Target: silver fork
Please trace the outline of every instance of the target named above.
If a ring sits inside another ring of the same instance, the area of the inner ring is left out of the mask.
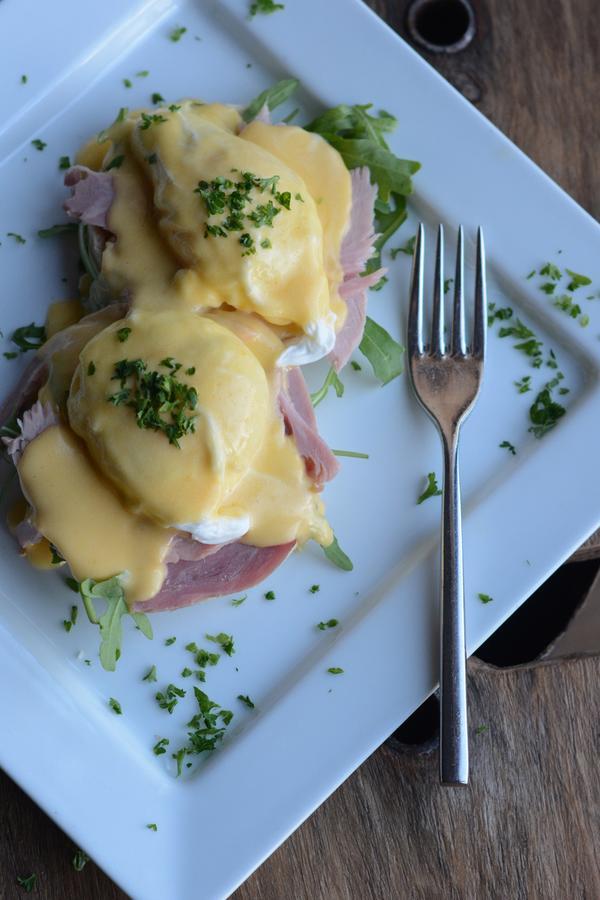
[[[462,225],[459,229],[454,286],[453,321],[449,350],[446,346],[444,319],[444,232],[441,224],[438,231],[433,298],[431,341],[427,346],[423,338],[423,288],[424,228],[420,223],[417,234],[412,268],[408,325],[408,345],[410,378],[417,398],[437,426],[442,442],[444,461],[441,550],[440,655],[440,780],[443,785],[467,785],[469,768],[467,720],[465,627],[461,516],[458,455],[459,429],[473,407],[479,392],[483,369],[486,338],[486,292],[484,244],[482,230],[478,228],[473,336],[470,348],[466,347],[464,312],[464,238]]]

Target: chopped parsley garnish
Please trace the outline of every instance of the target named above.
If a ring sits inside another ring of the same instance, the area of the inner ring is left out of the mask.
[[[554,300],[553,305],[557,308],[564,312],[572,318],[576,319],[582,312],[580,305],[574,302],[572,298],[569,294],[562,294]]]
[[[489,726],[485,724],[481,725],[479,725],[475,730],[475,735],[480,735],[488,731],[489,730]]]
[[[219,662],[220,654],[216,653],[212,653],[202,648],[198,649],[194,643],[194,651],[196,654],[195,658],[196,664],[202,668],[209,666],[214,666]],[[193,645],[188,645],[187,650]]]
[[[130,612],[125,599],[124,590],[117,575],[109,579],[97,582],[92,579],[86,579],[78,586],[89,621],[99,626],[101,640],[99,654],[102,667],[108,671],[114,671],[121,654],[122,634],[122,619],[125,614],[130,615],[139,629],[148,639],[152,639],[153,634],[149,620],[145,614],[136,612]],[[106,605],[104,613],[99,617],[94,604],[99,600],[103,601]]]
[[[164,642],[166,646],[170,646],[176,642],[176,636],[172,636],[168,638]]]
[[[519,381],[515,381],[514,384],[520,394],[526,393],[531,390],[531,376],[523,376]]]
[[[454,282],[454,278],[449,278],[444,280],[444,285],[443,290],[444,288],[444,294],[448,293],[450,289],[450,285]]]
[[[256,708],[254,703],[248,695],[238,695],[237,698],[239,700],[247,706],[248,708],[252,709]]]
[[[339,620],[333,618],[326,621],[322,621],[318,623],[317,628],[322,631],[336,627],[339,623]]]
[[[231,600],[231,604],[236,607],[237,607],[244,603],[247,598],[246,594],[238,598],[235,598]]]
[[[158,157],[156,153],[152,153],[146,157],[146,161],[150,164],[155,164],[157,161]]]
[[[250,4],[249,11],[249,17],[252,18],[258,14],[271,14],[279,10],[283,10],[285,8],[284,4],[278,3],[273,0],[255,0]]]
[[[123,84],[125,88],[132,88],[133,85],[132,82],[129,78],[124,78],[123,80]]]
[[[148,823],[146,826],[147,829],[156,832],[158,831],[158,827],[156,823]]]
[[[506,440],[503,440],[499,445],[500,448],[507,449],[513,456],[516,455],[516,449],[513,444]]]
[[[359,349],[370,363],[374,374],[384,386],[403,372],[403,357],[404,349],[383,327],[367,316],[363,334]]]
[[[136,73],[136,77],[140,78],[144,78],[149,76],[150,73],[149,70],[141,70]]]
[[[354,360],[350,361],[351,366],[354,371],[362,371],[362,368],[358,362]]]
[[[140,130],[146,130],[152,126],[164,123],[168,121],[166,117],[165,117],[160,114],[150,114],[142,112],[141,115],[141,119]]]
[[[191,677],[194,673],[192,672],[194,671],[187,667],[183,667],[185,668],[181,671],[181,677],[188,678],[186,677]]]
[[[385,285],[389,281],[388,277],[384,275],[373,285],[371,285],[369,289],[373,291],[380,291]]]
[[[269,590],[264,594],[264,598],[267,600],[271,601],[276,599],[276,596],[274,591],[273,590]]]
[[[111,709],[118,715],[122,715],[122,708],[120,703],[116,699],[111,697],[108,702]]]
[[[562,277],[562,273],[560,269],[554,264],[548,261],[541,269],[540,267],[539,274],[542,276],[546,276],[550,278],[555,281],[559,281]],[[532,274],[536,274],[534,269]]]
[[[165,358],[159,365],[169,370],[168,374],[153,370],[149,370],[147,365],[142,359],[130,360],[124,359],[115,364],[112,379],[120,381],[120,390],[106,398],[116,406],[124,405],[134,410],[138,427],[163,432],[174,447],[180,447],[179,439],[195,431],[195,415],[189,415],[187,411],[193,412],[197,405],[197,393],[195,388],[179,381],[176,373],[183,367],[171,358]],[[117,333],[119,340],[125,340],[127,335],[121,339],[120,334],[128,329],[120,329]]]
[[[184,747],[171,754],[173,759],[176,761],[177,769],[177,778],[182,774],[183,763],[186,753],[186,748]]]
[[[172,42],[179,42],[183,36],[187,32],[187,28],[182,26],[175,27],[170,33],[169,37]]]
[[[60,223],[46,229],[42,229],[37,232],[38,237],[43,238],[47,238],[57,236],[63,234],[69,234],[76,233],[79,227],[77,223]]]
[[[47,143],[43,141],[40,139],[35,139],[31,141],[31,145],[39,151],[41,152],[42,151],[47,147]]]
[[[125,159],[125,156],[121,154],[114,157],[105,168],[105,171],[108,171],[114,168],[120,168],[122,164]]]
[[[167,753],[166,748],[170,742],[168,738],[160,738],[154,746],[153,749],[153,753],[158,756]]]
[[[51,565],[58,565],[62,564],[65,560],[53,544],[50,544],[49,547],[51,555]]]
[[[162,709],[166,709],[171,715],[179,699],[185,697],[186,693],[185,689],[179,688],[172,684],[169,684],[164,692],[157,692],[155,696],[159,706]]]
[[[442,490],[439,488],[434,471],[427,474],[427,485],[425,489],[417,499],[417,505],[421,504],[430,497],[439,496],[442,494]]]
[[[590,285],[592,282],[590,278],[586,276],[577,273],[567,268],[565,271],[570,276],[571,280],[567,286],[567,291],[575,291],[580,287]]]
[[[71,164],[69,156],[61,156],[59,159],[58,168],[61,170],[65,170],[70,168]]]
[[[271,111],[288,100],[296,90],[299,84],[298,80],[294,78],[282,80],[272,86],[259,94],[246,108],[242,113],[242,117],[245,122],[251,122],[256,116],[265,105]]]
[[[46,334],[44,326],[38,326],[33,322],[26,326],[22,326],[16,329],[11,336],[12,343],[16,345],[19,353],[24,353],[33,350],[37,350],[46,342]]]
[[[314,594],[320,591],[320,585],[316,584],[313,584],[309,589],[310,593]]]
[[[178,105],[174,103],[169,105],[168,109],[173,113],[180,110],[182,105]]]
[[[344,669],[340,667],[329,667],[327,670],[328,673],[335,675],[342,674],[344,673]]]
[[[26,877],[22,876],[17,876],[16,880],[18,885],[24,889],[26,893],[31,893],[36,885],[37,879],[37,875],[34,873]]]
[[[335,535],[332,542],[328,547],[322,547],[325,556],[335,565],[345,571],[353,571],[353,564],[349,557],[344,552],[341,548]]]
[[[74,605],[71,606],[70,617],[67,621],[67,619],[63,620],[63,625],[66,631],[70,632],[74,625],[76,624],[78,616],[78,607]]]
[[[21,75],[20,82],[22,84],[26,84],[28,81],[28,77],[26,74],[22,74],[24,75]]]
[[[157,670],[155,665],[153,664],[142,680],[150,682],[157,682]]]
[[[81,872],[89,860],[91,858],[81,849],[77,849],[72,859],[72,866],[75,871]]]
[[[235,651],[233,635],[232,636],[222,632],[215,635],[205,634],[206,639],[219,644],[228,656],[232,656]]]
[[[556,282],[547,282],[539,286],[541,288],[539,289],[547,294],[553,294],[556,288]]]
[[[333,367],[331,367],[326,376],[323,385],[315,392],[310,395],[313,407],[315,407],[326,397],[330,387],[333,387],[338,398],[342,397],[344,393],[344,385]]]
[[[13,238],[16,243],[19,244],[26,244],[26,240],[23,236],[18,233],[12,232],[7,232],[7,237],[9,237]]]
[[[589,326],[590,318],[588,314],[583,314],[585,315],[581,315],[579,319],[579,323],[581,327],[585,327]]]
[[[496,320],[507,320],[512,318],[513,314],[513,311],[511,307],[497,308],[495,303],[489,303],[488,308],[488,326],[492,326]]]
[[[164,98],[160,93],[156,92],[154,92],[151,96],[151,102],[154,104],[165,103]]]
[[[482,603],[486,604],[492,602],[493,598],[489,595],[484,593],[478,593],[478,597]]]
[[[532,424],[528,430],[538,439],[542,437],[550,431],[564,415],[566,411],[564,407],[552,399],[552,389],[557,386],[559,379],[556,379],[552,382],[548,382],[538,394],[530,408],[530,419]]]
[[[526,277],[527,280],[531,279],[536,273],[536,270],[534,269],[530,271]]]
[[[511,323],[499,329],[498,334],[499,338],[511,337],[515,338],[521,342],[513,345],[515,349],[519,350],[532,359],[532,364],[535,368],[539,368],[542,363],[542,349],[543,343],[535,337],[534,333],[517,317]]]
[[[224,176],[218,176],[210,182],[200,181],[195,189],[202,199],[208,215],[205,227],[204,237],[228,237],[231,232],[243,232],[238,240],[245,250],[244,255],[254,254],[256,250],[254,239],[248,232],[244,232],[245,220],[250,221],[254,227],[273,227],[274,218],[284,209],[289,210],[291,202],[291,192],[278,192],[277,187],[280,177],[261,178],[249,172],[242,172],[240,178],[236,181]],[[252,194],[253,190],[262,195],[267,191],[271,195],[266,202],[259,202]],[[222,217],[217,222],[209,220],[216,216]]]
[[[96,371],[96,367],[94,362],[90,361],[87,368],[87,375],[91,377],[92,376],[94,375]]]

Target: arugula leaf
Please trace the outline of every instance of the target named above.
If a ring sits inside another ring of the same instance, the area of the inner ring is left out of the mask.
[[[372,319],[367,317],[363,334],[359,349],[369,361],[375,375],[384,386],[403,372],[402,356],[405,350],[398,342],[394,340],[386,330]]]
[[[100,662],[106,671],[114,671],[118,660],[121,654],[122,634],[122,619],[124,615],[131,615],[141,632],[148,638],[152,639],[152,628],[146,616],[141,613],[130,613],[126,603],[124,591],[118,576],[114,576],[109,579],[97,582],[89,578],[82,581],[79,587],[84,606],[90,622],[99,626],[101,639],[99,651]],[[104,613],[99,617],[94,604],[99,599],[105,601],[106,605]]]
[[[11,340],[17,347],[20,353],[24,353],[30,350],[37,350],[46,342],[46,334],[44,326],[37,326],[33,321],[29,325],[20,327],[15,330],[11,336]]]
[[[311,401],[314,408],[326,397],[330,387],[333,387],[338,398],[342,398],[344,391],[344,385],[333,367],[331,367],[328,372],[323,384],[317,391],[311,394]]]
[[[38,230],[37,235],[41,238],[47,238],[65,234],[70,234],[78,231],[79,225],[76,223],[60,223],[45,229]]]
[[[325,555],[333,564],[345,571],[352,571],[354,567],[352,562],[348,556],[344,552],[339,545],[337,539],[334,534],[333,542],[328,546],[322,548]]]
[[[430,471],[427,476],[427,486],[417,500],[417,505],[421,504],[428,498],[436,496],[440,496],[442,492],[438,485],[435,473]]]
[[[289,99],[295,92],[299,84],[298,79],[291,78],[282,80],[262,92],[245,108],[241,114],[244,121],[249,122],[254,119],[266,103],[269,110],[271,111]]]

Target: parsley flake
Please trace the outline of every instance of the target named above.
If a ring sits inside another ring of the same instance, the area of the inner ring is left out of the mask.
[[[516,448],[509,441],[505,440],[499,444],[499,448],[503,448],[508,450],[510,454],[515,455],[516,455]]]
[[[167,752],[166,749],[170,742],[168,738],[160,738],[156,743],[153,748],[153,753],[158,756],[165,754]]]
[[[434,472],[430,472],[427,476],[427,485],[425,489],[417,499],[417,505],[419,505],[431,497],[440,496],[442,492],[438,485],[436,476]]]
[[[310,594],[314,594],[320,591],[320,585],[316,584],[313,584],[309,589]]]
[[[9,237],[13,238],[14,240],[17,244],[24,244],[26,243],[26,239],[21,235],[17,233],[13,232],[7,232],[6,234],[8,238]]]
[[[336,627],[339,623],[339,620],[333,618],[325,622],[326,621],[320,621],[316,627],[320,630],[323,631]]]
[[[327,670],[328,673],[335,675],[343,674],[344,673],[344,669],[340,667],[329,667]]]
[[[123,84],[125,88],[132,88],[133,84],[131,80],[128,78],[124,78],[123,80]]]
[[[122,715],[122,708],[120,703],[116,699],[111,697],[108,702],[111,709],[118,715]]]
[[[96,366],[94,362],[90,361],[87,368],[87,375],[91,377],[95,374],[96,370]]]
[[[156,832],[158,831],[158,827],[156,823],[148,823],[146,826],[147,829]]]
[[[239,700],[247,706],[248,708],[252,709],[256,708],[254,703],[248,695],[238,695],[237,698]]]
[[[223,650],[228,656],[232,656],[235,651],[233,636],[222,632],[215,635],[206,634],[205,636],[207,640],[220,644]]]
[[[284,4],[278,3],[273,0],[255,0],[250,4],[249,11],[249,17],[252,18],[259,14],[265,15],[274,13],[285,8]]]
[[[476,727],[475,731],[475,735],[480,735],[488,731],[489,730],[489,726],[485,724],[483,724]]]
[[[38,138],[31,141],[31,145],[39,151],[41,152],[42,151],[47,147],[47,143],[42,140]]]
[[[231,600],[231,604],[236,607],[237,607],[243,604],[247,598],[246,594],[238,598],[235,598]]]
[[[154,92],[151,96],[151,102],[154,104],[164,103],[164,97],[158,92]]]
[[[153,125],[158,125],[167,122],[167,118],[159,114],[150,114],[143,112],[141,114],[141,119],[140,130],[146,130]]]
[[[169,35],[169,39],[173,42],[179,42],[184,35],[187,31],[187,28],[182,26],[178,26],[171,31]]]
[[[58,168],[61,170],[66,170],[70,168],[71,164],[69,156],[61,156],[59,159]]]
[[[567,291],[575,291],[580,287],[590,285],[592,282],[590,278],[586,276],[577,273],[567,268],[566,273],[570,276],[571,280],[567,286]]]
[[[489,603],[493,601],[493,599],[490,595],[483,593],[478,593],[478,597],[483,604],[485,604]]]
[[[26,74],[22,74],[24,75],[21,75],[20,82],[22,84],[26,84],[28,81],[28,77]]]
[[[264,594],[264,598],[267,600],[271,601],[276,599],[276,596],[274,591],[273,590],[269,590]]]
[[[157,682],[157,670],[155,665],[152,665],[142,680],[149,682]]]
[[[553,263],[547,262],[539,271],[540,276],[546,276],[550,278],[555,281],[559,281],[562,277],[562,273],[560,269]],[[535,269],[532,273],[535,274]]]
[[[105,169],[106,172],[114,168],[120,168],[125,159],[125,156],[121,154],[114,157],[108,164]]]
[[[165,640],[165,646],[169,646],[175,643],[176,642],[176,638],[177,637],[173,636],[166,639]]]
[[[26,877],[22,876],[17,876],[16,880],[18,885],[24,889],[26,893],[31,893],[36,885],[37,879],[37,875],[34,873]]]

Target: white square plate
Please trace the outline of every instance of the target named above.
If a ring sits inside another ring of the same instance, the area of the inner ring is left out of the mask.
[[[323,433],[333,446],[368,452],[370,461],[346,460],[340,477],[325,491],[330,519],[356,568],[349,575],[333,569],[315,547],[291,559],[239,608],[225,598],[152,618],[156,637],[152,645],[131,628],[117,674],[102,672],[97,662],[97,630],[81,619],[69,635],[60,626],[73,600],[59,576],[36,572],[20,559],[8,534],[1,530],[0,677],[1,765],[130,895],[145,900],[222,897],[230,892],[410,714],[436,685],[438,499],[415,505],[427,472],[441,469],[437,434],[410,395],[405,376],[381,390],[366,370],[346,372],[344,400],[329,396],[319,409]],[[476,410],[465,427],[462,446],[468,646],[471,652],[598,526],[600,513],[599,312],[582,296],[591,324],[585,329],[556,309],[527,272],[549,258],[595,277],[598,273],[599,226],[357,0],[287,0],[284,12],[247,21],[247,0],[108,0],[83,7],[73,0],[0,4],[0,153],[2,330],[44,317],[48,302],[74,288],[76,271],[61,239],[40,241],[34,232],[61,219],[62,184],[57,160],[113,119],[119,106],[149,105],[150,92],[244,103],[276,79],[294,74],[303,82],[298,100],[309,117],[327,105],[371,101],[397,115],[401,125],[390,141],[397,154],[422,161],[412,212],[395,245],[413,235],[415,214],[428,223],[464,224],[471,239],[481,223],[489,246],[490,300],[513,306],[557,355],[569,389],[567,416],[541,442],[529,435],[527,411],[533,394],[518,395],[512,381],[530,373],[536,390],[553,372],[531,369],[526,358],[491,334],[484,388]],[[177,747],[193,704],[188,696],[169,717],[153,700],[154,689],[176,679],[190,659],[182,645],[216,631],[233,632],[237,653],[208,672],[206,690],[236,713],[223,749],[176,781],[169,754],[157,759],[150,750],[159,735]],[[370,314],[399,338],[404,330],[409,258],[399,254],[386,289],[370,296]],[[21,363],[1,361],[3,381],[7,389]],[[157,686],[140,681],[153,662],[159,671]],[[314,624],[334,616],[342,625],[320,633]],[[116,717],[106,704],[109,696],[121,701],[125,715]],[[175,25],[188,27],[180,43],[167,38]],[[235,697],[250,693],[257,710],[246,710]],[[505,439],[518,446],[515,458],[497,446]],[[11,230],[28,238],[24,246],[4,237]],[[43,153],[30,146],[35,137],[48,142]],[[327,675],[328,666],[343,666],[345,675]],[[485,606],[476,598],[479,591],[495,598]],[[268,588],[277,593],[274,603],[263,599]],[[27,33],[27,50],[15,37]],[[83,666],[79,650],[95,664]]]

